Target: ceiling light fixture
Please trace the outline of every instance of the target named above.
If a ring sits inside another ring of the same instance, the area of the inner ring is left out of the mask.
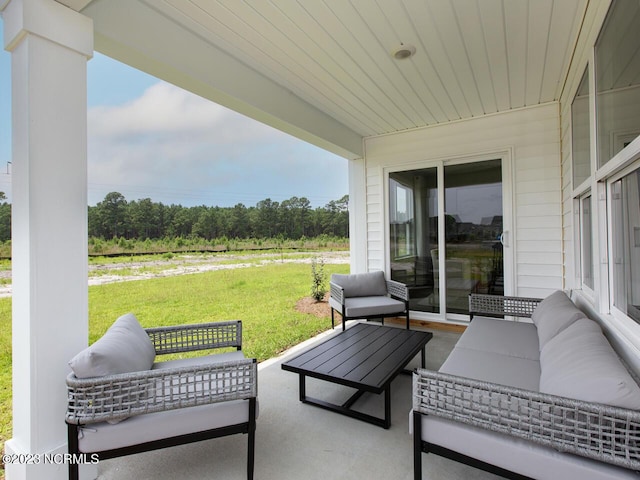
[[[391,53],[394,59],[398,60],[402,60],[412,57],[416,52],[416,48],[412,45],[405,44],[401,43],[400,45],[393,49]]]

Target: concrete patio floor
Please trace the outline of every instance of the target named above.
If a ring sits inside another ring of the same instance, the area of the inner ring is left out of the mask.
[[[302,403],[298,401],[298,375],[281,370],[281,363],[310,345],[338,332],[339,327],[295,347],[278,357],[259,364],[259,417],[257,421],[255,471],[255,480],[286,480],[291,479],[320,480],[346,479],[391,480],[408,480],[413,478],[412,437],[408,433],[409,412],[411,408],[411,375],[399,375],[392,384],[392,426],[388,430]],[[141,480],[184,479],[218,479],[225,480],[246,479],[246,459],[247,443],[245,434],[227,437],[104,461],[99,464],[99,478],[104,480],[129,479]],[[498,477],[437,456],[423,454],[423,479],[438,480],[459,479],[470,480],[494,479]],[[427,346],[427,368],[438,369],[459,337],[456,333],[433,330],[434,337]],[[335,402],[345,401],[355,390],[308,378],[307,394]],[[355,408],[377,415],[382,415],[382,396],[366,394],[356,404]],[[409,368],[419,367],[419,356],[409,364]]]

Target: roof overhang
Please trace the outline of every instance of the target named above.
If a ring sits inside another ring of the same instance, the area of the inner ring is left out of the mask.
[[[380,2],[333,2],[314,0],[259,2],[184,0],[58,0],[94,20],[95,50],[108,56],[348,159],[363,157],[363,139],[558,101],[561,96],[589,0],[539,0],[470,2],[463,0],[410,2],[395,0]],[[402,59],[393,56],[400,46],[414,54]]]

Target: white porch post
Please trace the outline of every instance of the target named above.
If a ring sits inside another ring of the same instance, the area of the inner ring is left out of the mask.
[[[349,226],[350,248],[350,269],[351,273],[360,273],[369,271],[367,262],[368,256],[367,247],[368,243],[367,236],[367,223],[366,170],[365,159],[349,160],[348,168],[349,184]]]
[[[87,60],[93,55],[93,25],[91,20],[52,0],[9,0],[3,11],[5,49],[11,52],[12,106],[12,168],[13,324],[13,438],[6,443],[7,453],[44,455],[66,453],[66,427],[64,421],[66,402],[65,376],[68,372],[67,361],[88,343],[87,246]],[[67,478],[67,466],[48,463],[41,456],[40,465],[6,464],[7,480]]]

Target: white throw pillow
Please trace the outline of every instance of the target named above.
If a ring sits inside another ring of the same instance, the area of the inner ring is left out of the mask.
[[[75,356],[69,363],[76,377],[85,378],[138,371],[147,370],[151,368],[155,359],[155,350],[151,340],[134,315],[130,313],[119,317],[102,337],[94,343]]]
[[[587,401],[640,410],[640,388],[621,362],[597,323],[584,317],[569,326],[549,341],[541,351],[540,362],[541,369],[540,392]]]

